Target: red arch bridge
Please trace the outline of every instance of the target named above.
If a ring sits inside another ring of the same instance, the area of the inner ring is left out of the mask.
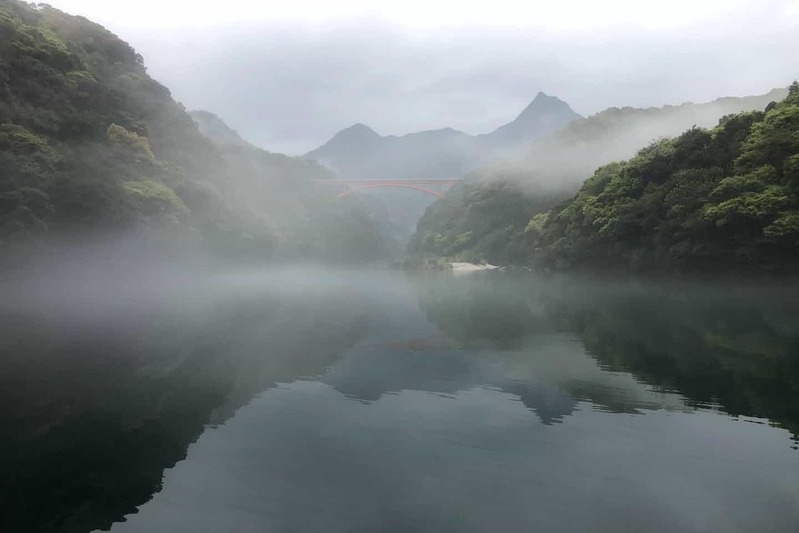
[[[319,184],[325,185],[335,188],[337,197],[342,198],[361,191],[378,188],[403,188],[416,190],[433,196],[438,198],[442,198],[446,190],[453,184],[459,181],[459,179],[384,179],[369,180],[349,179],[326,179],[324,180],[315,180]]]

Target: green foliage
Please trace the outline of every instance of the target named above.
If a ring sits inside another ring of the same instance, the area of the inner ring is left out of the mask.
[[[694,127],[672,139],[658,139],[627,160],[600,166],[571,199],[556,205],[560,198],[529,185],[518,185],[520,179],[468,180],[427,211],[410,246],[412,256],[448,257],[476,261],[484,260],[504,264],[536,264],[548,268],[570,268],[656,270],[690,269],[719,270],[759,269],[776,270],[799,267],[799,91],[794,83],[784,100],[769,104],[765,112],[752,111],[724,116],[712,130]],[[572,139],[575,153],[603,132],[599,125],[625,121],[625,110],[611,110],[567,127],[558,137]],[[459,237],[469,232],[469,239]]]
[[[563,267],[654,269],[691,268],[714,269],[790,269],[799,264],[799,182],[797,178],[799,147],[799,96],[794,91],[783,101],[771,106],[766,113],[748,113],[726,117],[712,130],[692,129],[674,139],[660,141],[642,150],[631,160],[598,169],[572,200],[554,209],[545,220],[529,224],[535,239],[535,260],[546,266]]]
[[[107,130],[107,135],[109,144],[116,149],[116,153],[121,157],[139,163],[144,161],[153,162],[155,158],[150,147],[149,140],[135,132],[129,131],[123,127],[116,124],[111,124]]]
[[[130,47],[106,30],[84,19],[70,16],[48,6],[33,7],[17,1],[5,0],[0,3],[0,92],[0,192],[3,198],[0,214],[3,221],[0,231],[1,246],[60,235],[63,230],[127,226],[151,216],[153,198],[144,201],[120,183],[148,179],[165,195],[168,162],[156,160],[147,136],[152,124],[135,112],[129,104],[136,101],[136,95],[121,89],[115,80],[123,72],[146,76],[140,61]],[[162,106],[179,108],[171,99],[165,99]]]
[[[570,207],[567,214],[587,223],[581,230],[573,226],[556,237],[559,245],[588,256],[617,253],[605,242],[596,250],[588,232],[600,230],[605,238],[638,240],[658,227],[661,235],[674,232],[674,255],[681,257],[697,253],[710,253],[709,249],[695,249],[686,234],[710,225],[695,204],[696,192],[706,195],[720,178],[732,175],[744,141],[752,125],[763,120],[764,113],[753,109],[775,109],[789,91],[779,88],[765,95],[745,98],[723,98],[707,104],[687,104],[645,109],[611,108],[584,119],[575,120],[551,137],[537,141],[518,160],[499,162],[472,176],[443,200],[433,204],[419,224],[409,251],[412,258],[453,254],[462,259],[526,265],[533,263],[537,244],[545,229],[529,222],[538,214],[549,210],[582,189],[580,204]],[[452,246],[456,237],[465,231],[473,231],[474,239],[463,247]],[[680,134],[691,125],[716,126],[710,130],[693,126],[677,145],[663,138]],[[558,253],[547,265],[572,263],[575,258]],[[477,202],[494,206],[497,211],[488,216],[480,209],[472,209]],[[641,151],[641,139],[660,139]],[[547,227],[552,228],[560,223],[555,217],[548,219]],[[608,162],[635,157],[634,164]],[[796,164],[784,168],[782,173],[797,172]],[[669,201],[668,209],[661,210],[658,202]],[[516,191],[516,199],[507,199],[508,191]],[[483,235],[493,237],[490,247]],[[483,188],[485,194],[470,194]],[[481,227],[490,218],[491,227]],[[468,221],[473,215],[483,220]],[[486,197],[497,195],[493,203]],[[518,200],[519,208],[509,208]],[[559,214],[565,205],[554,209]]]
[[[741,154],[736,163],[737,167],[742,170],[766,164],[774,164],[778,173],[782,175],[782,166],[788,158],[799,152],[799,95],[791,95],[783,102],[768,112],[762,121],[756,122],[751,128],[750,133],[741,147]]]
[[[379,253],[383,244],[362,207],[317,194],[311,180],[328,178],[332,174],[313,162],[269,153],[251,146],[212,114],[217,131],[225,130],[234,143],[214,142],[214,131],[202,130],[181,105],[172,99],[169,90],[148,76],[140,55],[113,34],[82,17],[73,17],[46,5],[35,6],[14,0],[0,0],[0,254],[4,249],[62,237],[66,233],[100,230],[176,234],[188,241],[196,239],[214,253],[262,258],[277,253],[356,261]]]
[[[0,124],[0,164],[4,171],[0,177],[0,183],[7,187],[13,184],[20,186],[27,181],[33,181],[39,178],[45,178],[53,172],[57,166],[59,157],[57,152],[50,146],[46,139],[33,133],[21,126],[13,124]]]
[[[130,195],[130,196],[137,205],[138,210],[149,215],[165,214],[176,215],[185,213],[188,211],[185,205],[171,189],[163,184],[152,180],[145,180],[143,181],[126,182],[122,184],[123,190]]]
[[[525,257],[526,247],[525,233],[530,219],[553,201],[552,194],[523,189],[513,182],[500,180],[485,182],[467,179],[457,185],[433,208],[428,208],[418,225],[425,230],[416,232],[408,247],[410,255],[417,257],[445,257],[455,260],[478,262],[485,261],[505,264],[518,262]],[[516,242],[517,246],[507,246],[507,242]]]

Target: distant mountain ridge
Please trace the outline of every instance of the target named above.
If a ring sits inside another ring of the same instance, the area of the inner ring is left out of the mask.
[[[539,92],[531,103],[520,113],[518,117],[509,123],[499,127],[491,133],[480,135],[478,137],[498,145],[508,144],[512,145],[521,142],[527,141],[553,133],[573,120],[584,118],[572,110],[568,104],[559,98]]]
[[[188,112],[203,135],[218,145],[229,146],[245,146],[252,147],[252,144],[242,138],[240,134],[231,128],[218,116],[210,112],[203,110],[195,110]]]
[[[401,136],[382,136],[366,125],[359,123],[338,132],[326,143],[304,156],[327,165],[340,174],[352,178],[372,179],[433,178],[457,178],[506,150],[511,150],[531,141],[556,132],[574,120],[582,118],[565,102],[556,97],[539,92],[529,105],[512,121],[488,133],[474,136],[450,127],[411,133]]]

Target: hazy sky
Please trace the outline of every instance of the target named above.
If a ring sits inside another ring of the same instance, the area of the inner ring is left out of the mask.
[[[560,97],[585,116],[610,106],[647,106],[711,100],[719,96],[759,94],[799,77],[799,0],[670,0],[664,3],[641,0],[526,0],[404,0],[400,1],[316,0],[205,2],[182,0],[50,0],[52,6],[96,20],[129,42],[143,55],[151,75],[169,87],[188,109],[202,108],[216,113],[250,140],[269,150],[298,154],[317,147],[338,130],[360,121],[384,135],[450,126],[471,133],[483,133],[513,119],[539,90]]]

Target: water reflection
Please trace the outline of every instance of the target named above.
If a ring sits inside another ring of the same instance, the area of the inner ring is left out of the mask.
[[[601,287],[581,287],[580,291],[550,299],[550,315],[560,326],[578,334],[588,351],[606,370],[631,372],[639,380],[659,390],[679,392],[690,406],[701,407],[717,405],[728,414],[763,418],[792,432],[794,443],[799,432],[799,337],[799,302],[794,297],[799,291],[797,286],[702,286],[691,284],[656,286],[626,283]]]
[[[596,362],[599,371],[580,377],[581,357],[569,361],[569,353],[558,354],[554,367],[570,375],[546,377],[547,382],[557,381],[576,399],[587,400],[615,412],[635,412],[636,400],[628,394],[629,387],[608,385],[604,380],[633,378],[637,386],[659,396],[680,395],[686,408],[720,408],[730,415],[764,418],[791,431],[794,441],[799,430],[799,329],[799,285],[755,285],[750,284],[599,282],[574,278],[482,275],[467,279],[456,277],[439,282],[436,290],[419,289],[420,302],[428,317],[447,335],[465,346],[489,343],[500,353],[509,354],[509,346],[521,347],[527,364],[541,359],[533,354],[546,332],[557,331],[573,335]],[[510,325],[485,325],[495,317],[503,321],[511,314]],[[498,342],[493,328],[503,328],[503,337]]]
[[[90,531],[114,526],[117,531],[358,531],[517,531],[521,529],[618,531],[632,526],[649,531],[697,530],[786,530],[799,519],[799,455],[788,449],[799,430],[799,307],[790,288],[594,282],[496,273],[460,277],[292,270],[169,278],[149,292],[139,284],[81,285],[79,278],[58,296],[29,293],[1,307],[2,345],[2,523],[3,531]],[[732,421],[727,415],[773,424],[790,432]],[[572,504],[587,509],[585,515],[566,512]]]
[[[27,292],[24,298],[3,301],[0,340],[0,392],[3,408],[0,415],[2,531],[35,531],[82,532],[107,527],[144,503],[161,488],[163,471],[185,457],[187,448],[209,425],[223,422],[256,393],[274,384],[320,373],[369,323],[369,303],[331,280],[314,288],[315,302],[286,287],[291,278],[282,273],[241,285],[242,279],[193,279],[183,284],[174,279],[156,291],[135,290],[121,284],[89,284],[93,290],[84,290],[82,277],[73,280],[78,289],[51,296]]]

